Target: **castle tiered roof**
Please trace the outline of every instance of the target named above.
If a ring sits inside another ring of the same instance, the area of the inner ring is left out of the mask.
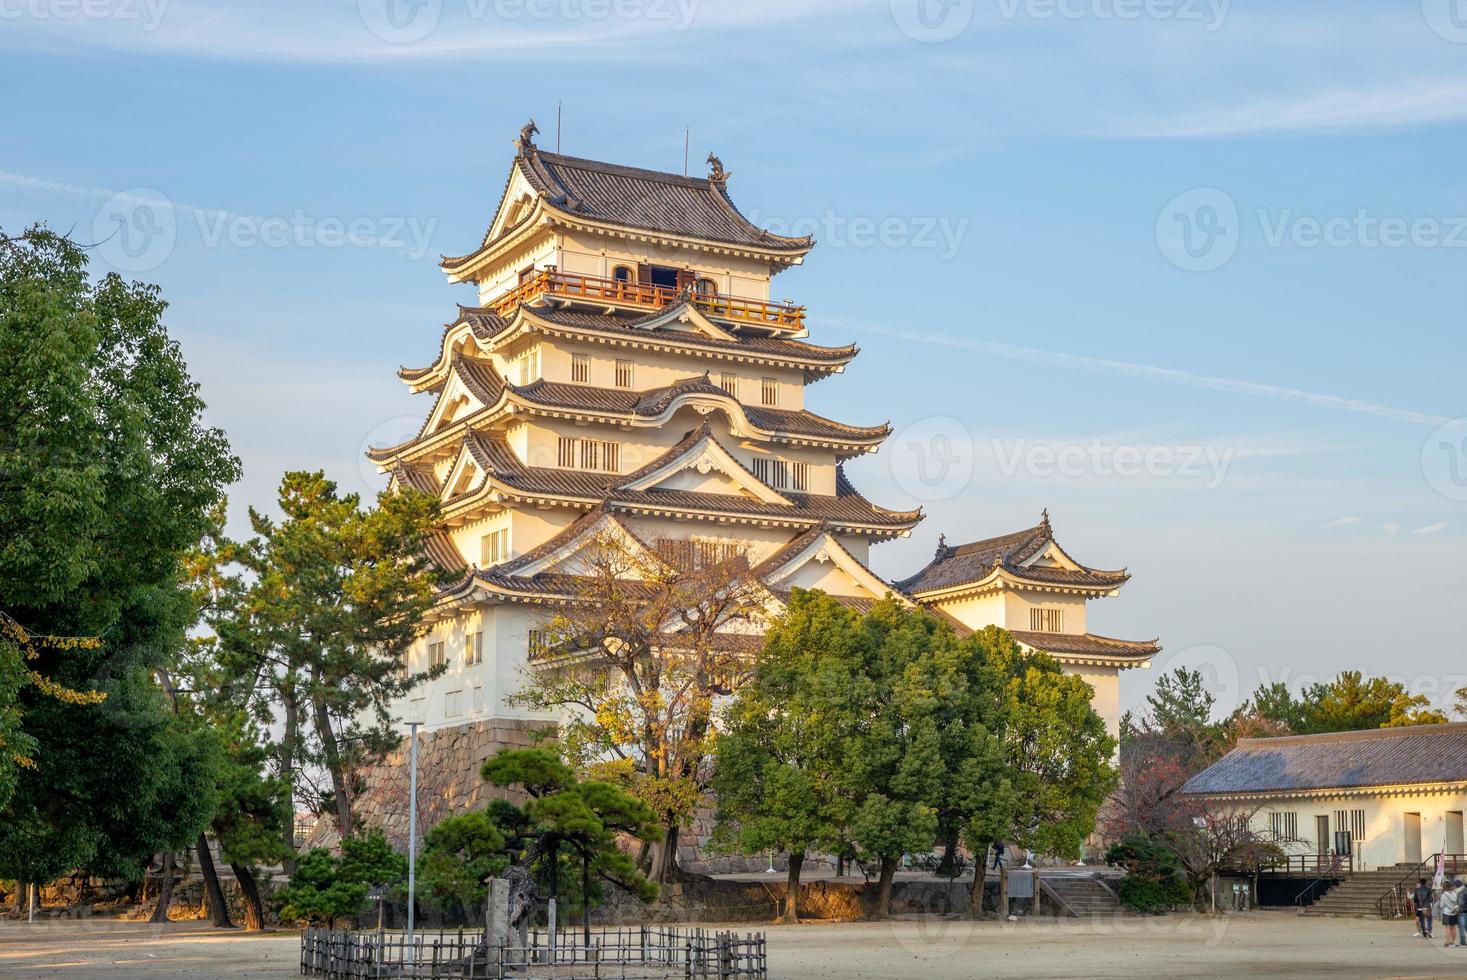
[[[540,336],[590,342],[626,350],[683,354],[720,365],[749,364],[802,368],[811,381],[839,372],[860,352],[855,344],[829,348],[790,338],[736,332],[743,324],[726,320],[720,330],[718,314],[701,309],[691,299],[675,300],[671,305],[648,312],[643,309],[607,309],[606,305],[569,300],[552,300],[541,297],[530,303],[519,303],[503,314],[490,307],[460,307],[458,316],[445,326],[437,361],[423,368],[401,368],[398,375],[416,390],[429,390],[442,383],[454,353],[469,338],[483,352],[501,351],[525,337]],[[714,324],[717,330],[661,329],[669,325],[680,326],[693,319]]]
[[[474,511],[488,498],[503,503],[549,504],[591,510],[599,508],[621,513],[705,520],[723,524],[755,524],[803,529],[824,525],[845,532],[886,538],[905,532],[922,520],[921,511],[891,511],[869,502],[840,474],[835,496],[766,488],[723,447],[705,421],[655,460],[631,474],[612,474],[525,465],[501,437],[470,431],[461,437],[461,453],[471,457],[482,476],[459,493],[450,495],[428,467],[398,460],[391,468],[395,480],[443,499],[445,516],[452,520],[459,511]],[[720,468],[733,471],[748,486],[764,493],[734,494],[660,488],[646,478],[662,470],[670,473],[711,459]]]
[[[897,587],[909,595],[927,598],[945,594],[983,590],[1000,582],[1053,591],[1110,592],[1130,579],[1127,570],[1104,570],[1087,567],[1071,559],[1056,543],[1047,513],[1039,525],[1013,533],[957,546],[940,544],[933,559],[915,575],[896,583]]]
[[[536,195],[535,206],[489,229],[475,252],[441,259],[443,268],[454,278],[470,278],[473,265],[487,250],[543,217],[569,227],[638,234],[642,239],[662,237],[682,245],[763,257],[777,264],[795,263],[814,246],[813,238],[781,236],[755,226],[736,208],[727,192],[728,176],[718,163],[708,178],[698,178],[549,153],[534,146],[532,126],[522,133],[506,193],[520,175]]]

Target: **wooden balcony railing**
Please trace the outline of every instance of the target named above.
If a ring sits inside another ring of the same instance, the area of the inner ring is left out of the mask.
[[[1259,870],[1263,873],[1284,876],[1313,876],[1343,873],[1347,874],[1353,871],[1353,855],[1343,855],[1308,853],[1285,855],[1276,860],[1265,865]]]
[[[491,302],[491,308],[502,315],[541,295],[553,295],[657,310],[678,301],[679,290],[667,287],[543,269]],[[741,298],[693,293],[692,300],[697,307],[712,316],[725,320],[797,330],[803,327],[805,310],[803,306]]]

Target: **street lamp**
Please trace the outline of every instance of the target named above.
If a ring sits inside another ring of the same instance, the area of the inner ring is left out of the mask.
[[[410,792],[408,842],[408,887],[407,910],[407,946],[404,959],[411,964],[414,959],[416,832],[417,820],[417,730],[422,723],[418,721],[411,721],[407,723],[410,733]]]

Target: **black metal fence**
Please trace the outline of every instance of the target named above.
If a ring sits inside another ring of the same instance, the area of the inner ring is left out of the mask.
[[[534,930],[523,943],[486,944],[481,930],[416,934],[410,944],[405,934],[308,929],[302,934],[301,974],[343,980],[440,978],[558,980],[601,977],[610,980],[725,980],[766,980],[768,974],[765,936],[760,933],[641,927],[593,931],[588,944],[582,931],[561,931],[553,936]]]

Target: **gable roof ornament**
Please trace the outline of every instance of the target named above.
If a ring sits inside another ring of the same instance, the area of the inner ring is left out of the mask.
[[[728,180],[732,177],[732,173],[725,170],[723,163],[717,155],[710,152],[707,159],[710,169],[708,180],[715,185],[726,186]]]
[[[532,117],[520,130],[519,135],[515,142],[516,150],[522,155],[527,155],[535,150],[534,136],[540,133],[535,121]]]

